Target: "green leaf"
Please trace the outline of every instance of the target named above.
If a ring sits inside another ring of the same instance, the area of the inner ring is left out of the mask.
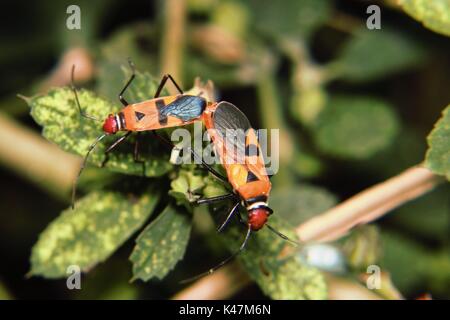
[[[450,182],[450,104],[443,112],[442,116],[435,125],[433,129],[427,138],[429,148],[426,154],[425,162],[425,166],[435,173],[446,177]]]
[[[397,3],[402,7],[405,12],[417,20],[423,23],[424,26],[434,31],[445,35],[450,36],[450,0],[398,0]]]
[[[138,198],[131,196],[127,196],[117,192],[93,192],[76,203],[75,210],[67,209],[42,232],[32,250],[30,275],[39,275],[49,278],[56,278],[66,276],[67,267],[71,265],[77,265],[84,271],[88,271],[97,264],[105,260],[137,230],[141,227],[152,212],[158,200],[158,196],[145,193]]]
[[[407,125],[401,127],[399,131],[390,146],[367,161],[358,163],[358,168],[355,168],[356,171],[363,171],[375,176],[375,175],[381,180],[388,179],[409,168],[423,161],[424,154],[426,150],[426,143],[423,138],[423,135],[414,128]],[[395,162],[391,160],[395,158]]]
[[[197,14],[210,14],[217,4],[217,0],[188,0],[187,3],[187,10]]]
[[[431,192],[419,198],[405,204],[400,207],[387,216],[388,221],[400,229],[406,230],[409,234],[413,234],[418,237],[424,237],[430,239],[439,241],[443,243],[448,239],[449,233],[450,218],[449,211],[449,203],[450,185],[446,184],[440,186]]]
[[[211,19],[214,25],[217,25],[221,27],[239,37],[243,37],[248,33],[249,15],[248,8],[245,4],[245,2],[232,0],[233,1],[226,1],[218,2],[217,5],[212,12]]]
[[[136,241],[136,245],[130,257],[133,264],[133,276],[132,281],[139,279],[146,281],[155,277],[162,280],[175,266],[177,262],[183,258],[190,235],[191,225],[191,216],[183,210],[168,205],[161,214],[142,231]]]
[[[380,78],[418,65],[423,61],[424,53],[420,43],[417,42],[410,36],[388,28],[384,28],[381,30],[369,30],[364,28],[357,31],[349,41],[344,46],[337,59],[330,66],[331,72],[335,72],[337,76],[347,81],[366,81],[375,80]]]
[[[175,198],[178,205],[183,205],[189,210],[193,201],[197,200],[200,196],[199,192],[204,188],[205,184],[203,175],[197,175],[193,172],[185,169],[181,169],[178,173],[178,177],[171,181],[171,189],[168,193]]]
[[[393,282],[401,292],[410,292],[419,288],[425,291],[430,291],[434,293],[443,292],[448,292],[448,283],[450,283],[450,255],[448,250],[437,251],[428,249],[422,245],[396,233],[383,231],[382,233],[383,253],[381,261],[381,266],[391,274]]]
[[[303,178],[309,179],[314,178],[321,175],[324,171],[325,167],[323,162],[322,162],[320,157],[307,151],[304,149],[300,152],[296,152],[294,156],[294,160],[292,163],[292,168],[296,174]]]
[[[135,78],[128,89],[126,91],[124,95],[126,99],[129,103],[135,103],[143,101],[154,98],[156,92],[161,80],[154,77],[147,72],[143,73],[137,72]],[[131,71],[129,67],[121,66],[124,73],[124,79],[128,80],[131,75]],[[165,96],[170,95],[165,86],[160,95]]]
[[[54,88],[48,94],[27,99],[27,101],[31,107],[31,114],[35,121],[44,127],[42,136],[57,144],[66,151],[84,156],[89,147],[102,132],[101,123],[81,117],[77,108],[73,92],[68,88]],[[167,154],[158,156],[156,150],[161,146],[153,139],[141,139],[141,159],[145,159],[145,176],[161,176],[171,169]],[[143,167],[141,163],[135,162],[133,154],[134,146],[130,143],[125,143],[111,153],[106,167],[118,172],[137,175],[142,175]],[[105,119],[108,114],[120,111],[119,105],[115,105],[87,90],[80,90],[78,93],[80,104],[85,112],[99,119]],[[105,158],[104,152],[118,137],[118,135],[105,138],[90,155],[89,161],[99,167]],[[150,75],[138,73],[136,77],[137,90],[150,92],[155,85]],[[130,92],[134,98],[133,92],[134,88]]]
[[[319,85],[312,85],[309,87],[298,90],[293,94],[291,105],[291,108],[293,116],[304,125],[307,126],[314,122],[318,116],[325,106],[328,98],[328,94],[325,89]]]
[[[327,21],[331,13],[331,1],[325,0],[307,0],[285,1],[261,0],[254,0],[250,2],[254,23],[256,28],[265,33],[277,37],[283,37],[287,36],[294,37],[302,37],[306,39],[319,27]]]
[[[342,250],[347,258],[346,264],[354,271],[361,272],[365,272],[370,264],[371,265],[376,264],[379,260],[381,252],[380,245],[380,236],[378,226],[370,224],[372,225],[361,225],[356,227],[344,241],[342,245]]]
[[[330,155],[337,157],[353,159],[366,159],[390,145],[398,130],[399,125],[396,115],[389,104],[381,100],[367,97],[349,96],[341,96],[330,99],[329,103],[320,115],[313,130],[315,143],[320,150]]]
[[[297,299],[326,299],[327,295],[327,290],[325,281],[321,272],[314,268],[304,264],[299,257],[293,256],[282,257],[282,250],[287,246],[294,250],[296,249],[266,228],[252,234],[247,247],[238,257],[250,276],[255,280],[264,293],[274,299],[292,300]],[[245,233],[244,228],[234,227],[227,234],[226,244],[234,252],[237,250],[243,240]],[[295,234],[291,229],[287,228],[277,216],[274,215],[270,217],[270,224],[275,228],[292,239],[296,239]]]
[[[203,190],[203,194],[205,198],[213,197],[221,195],[223,195],[230,192],[231,191],[227,190],[223,182],[214,177],[211,176],[213,175],[208,174],[204,179],[205,184],[206,184]]]
[[[250,70],[249,74],[242,75],[242,69],[240,69],[235,66],[226,65],[215,62],[204,56],[194,53],[187,53],[186,56],[185,71],[184,69],[186,79],[193,79],[199,75],[201,75],[202,79],[214,79],[214,84],[222,89],[228,87],[236,86],[236,83],[242,82],[244,80],[248,83],[254,81],[255,77],[256,71]]]
[[[271,194],[270,199],[270,205],[276,215],[288,221],[290,225],[298,225],[310,218],[321,213],[334,206],[337,202],[336,197],[328,191],[326,189],[306,184],[301,184],[294,187],[284,188],[275,188]]]

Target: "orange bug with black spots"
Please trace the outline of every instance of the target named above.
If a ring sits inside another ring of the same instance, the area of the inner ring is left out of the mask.
[[[111,114],[104,120],[103,127],[104,132],[89,148],[79,173],[78,178],[86,164],[89,154],[95,147],[97,143],[107,135],[115,134],[120,131],[127,132],[118,139],[105,151],[106,155],[127,138],[132,132],[151,131],[164,142],[172,147],[172,143],[158,135],[155,130],[186,125],[198,121],[203,122],[222,165],[226,172],[227,177],[223,176],[209,165],[190,148],[194,158],[201,159],[203,166],[219,179],[232,186],[232,192],[217,197],[198,199],[195,204],[208,204],[229,199],[236,200],[225,220],[218,229],[220,233],[237,213],[239,221],[247,227],[246,236],[238,251],[208,271],[185,281],[191,281],[213,272],[228,262],[245,248],[252,232],[256,232],[266,226],[273,232],[285,240],[298,244],[272,227],[267,222],[269,217],[274,211],[267,205],[271,189],[271,183],[265,167],[264,160],[258,139],[258,133],[252,127],[245,114],[232,104],[226,101],[216,102],[210,102],[199,95],[186,95],[170,75],[164,75],[153,98],[139,103],[129,104],[122,96],[135,77],[134,65],[129,61],[133,73],[125,86],[119,94],[119,99],[125,107],[116,114]],[[161,92],[168,79],[171,81],[179,91],[178,95],[160,97]],[[94,118],[82,112],[78,99],[75,87],[71,86],[81,115],[88,118]],[[238,211],[240,204],[247,209],[247,221],[243,220]],[[235,135],[227,133],[234,130],[243,134],[242,139],[235,139]],[[137,150],[137,144],[135,150],[135,161],[138,161]],[[74,186],[73,200],[75,196],[75,186]],[[72,80],[74,70],[72,68]]]
[[[157,134],[155,130],[165,128],[175,127],[188,124],[200,119],[204,111],[209,104],[204,97],[184,94],[180,87],[169,74],[164,75],[157,89],[153,99],[131,104],[127,102],[123,95],[134,79],[135,77],[135,68],[133,63],[129,60],[129,64],[132,71],[132,75],[118,95],[120,102],[125,106],[122,110],[115,114],[109,114],[103,122],[103,132],[89,147],[85,156],[81,167],[73,185],[72,198],[72,207],[73,209],[76,195],[76,187],[78,180],[86,165],[89,156],[99,142],[107,136],[123,131],[125,134],[120,137],[105,150],[105,157],[102,166],[108,161],[108,154],[131,135],[131,133],[136,132],[138,136],[135,143],[134,152],[134,158],[135,162],[141,163],[145,173],[145,162],[139,159],[139,133],[143,131],[152,131],[158,138],[167,143],[168,141]],[[74,94],[75,100],[81,116],[93,120],[99,121],[99,119],[87,114],[82,110],[74,83],[74,78],[75,66],[72,67],[72,83],[71,88]],[[179,95],[175,95],[160,97],[161,92],[169,79],[179,91]],[[212,172],[218,174],[213,170],[209,170]]]
[[[235,201],[225,220],[217,230],[221,232],[234,215],[238,215],[239,221],[247,227],[246,237],[237,251],[213,268],[199,275],[184,281],[188,282],[212,273],[228,262],[245,249],[252,232],[256,232],[265,226],[280,237],[296,245],[297,243],[278,231],[268,224],[268,218],[274,211],[267,205],[271,189],[271,183],[265,165],[258,138],[258,133],[252,127],[245,114],[232,104],[224,100],[210,105],[206,108],[201,118],[207,130],[215,151],[219,157],[220,161],[226,172],[227,177],[225,181],[231,185],[233,190],[231,193],[211,198],[197,200],[197,204],[208,203],[230,199]],[[240,204],[247,209],[247,221],[243,220],[239,213]]]

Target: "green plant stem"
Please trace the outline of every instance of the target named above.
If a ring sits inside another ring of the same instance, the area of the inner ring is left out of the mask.
[[[184,48],[186,12],[186,0],[166,0],[164,3],[164,13],[163,11],[164,29],[161,44],[161,69],[162,73],[168,73],[172,75],[181,86],[182,84],[182,70],[183,60],[182,60]],[[174,88],[170,87],[168,92],[175,93]]]
[[[282,113],[282,107],[280,99],[277,93],[278,89],[276,83],[276,77],[271,67],[268,67],[260,73],[257,83],[257,91],[260,109],[260,115],[263,128],[272,129],[279,129],[279,152],[279,168],[286,168],[291,163],[295,148],[291,134],[284,121]],[[273,181],[278,185],[290,185],[292,182],[289,170],[283,169],[285,170],[279,170],[277,174],[273,177]]]

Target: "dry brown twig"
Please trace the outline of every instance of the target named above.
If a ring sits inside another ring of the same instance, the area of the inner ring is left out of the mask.
[[[209,276],[201,279],[196,282],[195,285],[190,286],[174,295],[171,299],[180,300],[195,299],[206,300],[225,299],[232,296],[246,286],[251,282],[246,273],[242,269],[236,261],[222,268],[221,272],[216,272]]]
[[[322,241],[330,241],[335,240],[344,235],[353,227],[359,224],[368,223],[378,218],[404,203],[420,196],[430,191],[443,180],[427,169],[415,166],[394,177],[361,192],[322,214],[315,217],[298,226],[295,231],[303,242]],[[229,266],[225,269],[219,270],[215,274],[198,281],[173,297],[177,299],[199,299],[198,295],[205,287],[209,290],[201,295],[201,299],[215,299],[224,288],[233,286],[233,290],[228,293],[236,293],[250,282],[233,283],[234,279],[232,275],[236,272],[234,266]],[[355,296],[363,299],[380,298],[360,285],[350,281],[333,277],[328,277],[328,284],[330,288],[330,299],[344,299],[349,298],[349,289],[353,290]],[[215,286],[214,279],[221,279],[220,285]],[[238,290],[235,285],[239,285]]]
[[[80,158],[65,152],[47,141],[36,133],[23,126],[5,114],[0,114],[0,161],[7,167],[58,197],[66,198],[81,163]],[[74,47],[69,49],[62,54],[56,67],[40,84],[39,91],[44,92],[54,86],[64,86],[70,83],[70,71],[73,65],[77,67],[76,80],[85,81],[91,79],[94,73],[94,66],[92,58],[87,49],[80,47]]]
[[[378,295],[357,282],[331,275],[327,274],[326,278],[328,290],[328,299],[333,300],[381,300],[382,298]]]
[[[94,74],[94,63],[90,54],[86,48],[80,47],[74,47],[69,49],[62,54],[56,67],[42,82],[39,89],[40,92],[45,92],[52,87],[56,87],[68,85],[70,83],[71,69],[74,64],[76,67],[75,79],[82,82],[90,80]]]
[[[63,151],[55,145],[51,144],[39,135],[31,130],[26,128],[12,119],[3,114],[0,114],[0,160],[4,165],[23,177],[26,178],[55,195],[62,198],[67,197],[69,191],[81,163],[80,158]]]
[[[345,235],[350,229],[359,224],[365,224],[378,218],[404,203],[428,192],[442,180],[427,169],[417,166],[408,169],[402,173],[381,183],[371,187],[363,191],[338,205],[324,213],[309,220],[299,226],[296,231],[300,240],[304,242],[317,241],[333,241]]]
[[[246,57],[246,49],[244,44],[241,39],[240,39],[227,30],[217,25],[210,24],[206,25],[194,26],[190,32],[189,37],[190,43],[196,48],[202,51],[214,60],[223,64],[235,65],[243,62]]]

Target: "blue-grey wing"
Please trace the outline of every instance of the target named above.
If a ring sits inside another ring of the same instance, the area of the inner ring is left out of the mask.
[[[197,96],[186,95],[182,95],[171,103],[167,105],[161,109],[160,113],[161,117],[174,116],[184,121],[192,120],[198,117],[202,114],[206,107],[207,103],[205,99],[201,97]]]

